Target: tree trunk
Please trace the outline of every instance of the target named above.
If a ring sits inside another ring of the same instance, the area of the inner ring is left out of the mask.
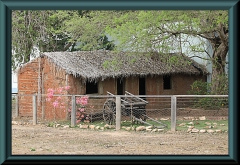
[[[226,45],[222,42],[217,49],[215,49],[212,60],[212,84],[211,93],[214,94],[220,94],[218,95],[228,94],[228,82],[226,73],[225,69],[226,63],[226,58],[228,51],[228,46]]]

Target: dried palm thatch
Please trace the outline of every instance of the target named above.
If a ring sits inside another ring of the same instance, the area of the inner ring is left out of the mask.
[[[65,70],[67,74],[71,74],[76,77],[80,77],[85,81],[94,81],[103,80],[107,78],[125,77],[134,76],[139,76],[141,77],[149,75],[154,76],[158,75],[175,74],[186,74],[193,75],[208,74],[206,68],[184,55],[176,54],[170,54],[166,55],[155,53],[136,53],[118,52],[103,50],[99,50],[97,51],[87,51],[65,52],[45,52],[41,54],[41,57],[47,57],[50,61],[54,63],[59,67]]]

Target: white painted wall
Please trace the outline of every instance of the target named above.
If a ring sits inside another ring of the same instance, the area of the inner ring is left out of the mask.
[[[12,73],[12,93],[16,93],[17,91],[18,86],[17,81],[17,74],[13,72]]]

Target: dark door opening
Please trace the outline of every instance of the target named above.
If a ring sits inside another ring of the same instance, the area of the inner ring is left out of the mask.
[[[145,78],[139,78],[139,95],[146,95],[146,91],[145,82]],[[144,97],[140,97],[145,100],[147,98]]]
[[[86,85],[86,94],[93,94],[98,93],[98,83],[92,82],[87,82]]]
[[[172,87],[171,80],[171,76],[170,75],[166,75],[164,76],[163,77],[163,88],[166,89],[171,89]]]
[[[124,88],[125,90],[124,85],[124,79],[122,79],[118,78],[117,81],[117,95],[124,95]]]

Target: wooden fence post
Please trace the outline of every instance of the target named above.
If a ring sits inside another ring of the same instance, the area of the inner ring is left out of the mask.
[[[37,123],[37,101],[36,103],[37,99],[37,97],[36,99],[37,95],[35,93],[32,98],[33,103],[32,101],[33,111],[33,125],[36,125]]]
[[[177,101],[177,97],[175,96],[171,96],[171,131],[176,131],[176,111],[177,107],[176,109]]]
[[[76,104],[75,95],[73,95],[72,98],[72,104],[71,117],[71,127],[74,127],[76,124]]]
[[[121,126],[121,101],[120,97],[116,97],[116,130],[120,130]]]

